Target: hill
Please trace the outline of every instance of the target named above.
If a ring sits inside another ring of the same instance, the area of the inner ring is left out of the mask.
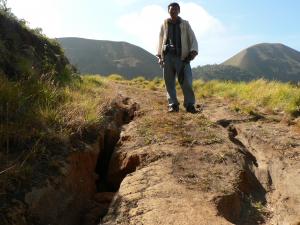
[[[62,148],[63,144],[54,145],[62,142],[61,122],[57,120],[59,114],[58,109],[67,98],[67,93],[63,91],[75,77],[74,72],[58,43],[48,38],[42,34],[40,29],[31,29],[26,26],[26,22],[17,18],[7,9],[2,5],[4,1],[0,1],[0,194],[0,218],[1,224],[35,224],[25,215],[28,208],[22,201],[24,194],[36,185],[42,185],[46,183],[50,173],[54,172],[51,162],[54,157],[64,154]],[[62,150],[55,153],[53,149]],[[61,135],[57,139],[55,135]]]
[[[300,52],[293,49],[282,44],[261,43],[250,47],[240,52],[221,64],[224,65],[234,66],[247,71],[254,74],[256,78],[263,78],[271,80],[278,80],[286,82],[289,81],[293,81],[295,82],[300,81]]]
[[[88,73],[106,75],[116,73],[121,74],[127,78],[131,78],[139,76],[143,76],[146,78],[153,78],[156,76],[160,76],[162,72],[157,63],[156,57],[150,53],[139,47],[125,42],[119,42],[98,40],[94,40],[79,38],[57,38],[58,41],[65,51],[65,53],[71,63],[77,67],[81,73]]]
[[[67,74],[73,70],[68,60],[64,55],[63,52],[58,43],[53,40],[49,39],[42,34],[40,29],[31,29],[26,26],[26,22],[23,20],[18,20],[12,13],[1,10],[0,13],[0,74],[6,75],[10,79],[18,80],[22,78],[33,76],[43,76],[44,78],[51,79],[60,80],[69,75]]]

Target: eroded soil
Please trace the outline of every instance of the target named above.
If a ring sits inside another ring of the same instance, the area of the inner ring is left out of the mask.
[[[101,126],[89,127],[69,138],[63,146],[68,153],[65,159],[60,160],[60,175],[49,175],[39,185],[29,184],[30,188],[19,201],[13,200],[13,207],[5,207],[5,215],[0,214],[0,218],[5,218],[5,224],[21,224],[112,225],[116,224],[129,225],[179,224],[184,225],[227,225],[231,224],[248,225],[266,224],[271,225],[300,225],[300,130],[292,120],[288,121],[281,115],[262,113],[243,114],[233,110],[230,101],[214,98],[197,99],[203,111],[196,114],[187,114],[181,106],[179,113],[167,114],[165,90],[148,90],[137,87],[129,83],[120,82],[108,84],[109,96],[116,96],[107,110],[103,111],[104,122]]]
[[[229,102],[215,98],[202,99],[203,111],[197,114],[188,114],[181,108],[180,113],[170,114],[166,113],[165,93],[161,91],[149,91],[119,84],[116,91],[128,97],[133,96],[140,106],[140,110],[135,117],[134,121],[124,127],[120,139],[112,156],[108,170],[108,184],[118,190],[111,203],[107,215],[101,220],[100,224],[247,224],[276,224],[280,225],[289,224],[295,225],[300,223],[300,136],[296,126],[283,122],[280,116],[255,114],[249,115],[238,113],[232,110]]]

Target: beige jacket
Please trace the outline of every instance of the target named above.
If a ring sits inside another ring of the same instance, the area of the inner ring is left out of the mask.
[[[181,19],[182,20],[180,24],[181,34],[181,44],[182,50],[181,59],[183,60],[188,56],[189,52],[194,51],[198,52],[198,44],[194,33],[188,21]],[[167,41],[168,27],[168,20],[170,19],[166,19],[162,25],[161,28],[159,36],[159,41],[157,51],[157,56],[163,56],[164,45],[165,45]]]

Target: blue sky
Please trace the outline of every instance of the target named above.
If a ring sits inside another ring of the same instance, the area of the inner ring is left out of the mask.
[[[252,45],[263,42],[276,43],[282,43],[300,51],[300,32],[298,24],[300,20],[300,1],[291,0],[199,0],[197,1],[178,1],[181,6],[181,16],[189,21],[196,34],[199,44],[199,55],[192,64],[194,66],[208,64],[220,63],[241,50]],[[81,37],[102,40],[125,41],[139,46],[154,54],[156,49],[158,31],[163,19],[167,17],[167,6],[171,1],[159,0],[111,0],[107,1],[99,0],[8,0],[8,6],[12,8],[12,12],[18,17],[27,20],[31,28],[39,27],[43,29],[43,33],[52,38],[59,37]]]

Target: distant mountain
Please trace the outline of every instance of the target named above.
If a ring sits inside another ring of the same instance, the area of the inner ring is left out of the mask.
[[[234,66],[254,74],[255,78],[263,78],[271,80],[278,80],[286,82],[289,81],[300,81],[300,52],[293,49],[282,44],[278,44],[262,43],[250,47],[240,52],[224,62],[222,65],[230,66]]]
[[[118,42],[77,38],[58,38],[57,40],[61,45],[65,52],[65,54],[72,64],[76,66],[81,73],[88,73],[106,75],[117,73],[122,75],[127,78],[131,78],[139,76],[143,76],[146,78],[153,78],[156,76],[161,76],[162,72],[157,63],[157,60],[155,56],[143,49],[137,46],[124,42]]]

